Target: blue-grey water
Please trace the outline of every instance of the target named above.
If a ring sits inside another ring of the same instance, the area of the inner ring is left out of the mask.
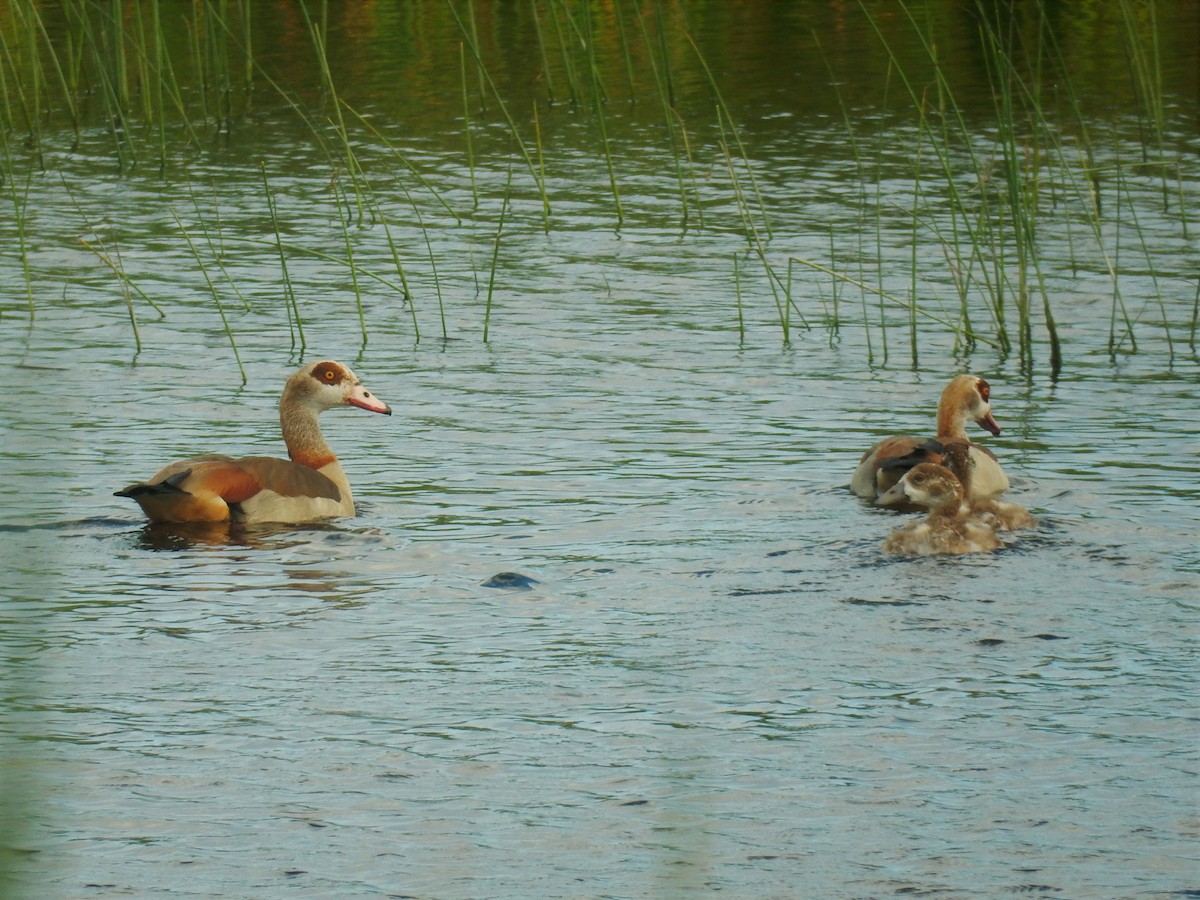
[[[478,161],[479,209],[455,134],[415,137],[405,151],[463,218],[453,220],[374,140],[360,148],[414,293],[410,308],[382,281],[361,279],[362,315],[345,259],[347,232],[361,268],[398,280],[382,223],[341,224],[336,169],[278,107],[254,111],[265,124],[160,176],[151,166],[123,172],[53,141],[53,172],[21,174],[36,316],[28,315],[25,272],[6,238],[0,332],[9,366],[0,401],[0,534],[5,572],[0,609],[0,761],[6,819],[0,892],[27,897],[994,897],[1181,897],[1200,893],[1197,685],[1200,366],[1186,336],[1196,280],[1197,134],[1179,125],[1181,214],[1158,205],[1160,181],[1130,176],[1108,198],[1128,212],[1091,245],[1082,211],[1044,225],[1040,240],[1066,361],[1053,375],[1040,318],[1031,366],[982,342],[970,349],[923,321],[914,368],[902,309],[881,330],[875,300],[843,285],[834,332],[832,280],[799,270],[787,343],[769,282],[753,258],[717,144],[695,148],[705,222],[685,226],[670,154],[641,123],[619,133],[624,219],[619,226],[595,139],[546,147],[553,228],[518,164]],[[360,515],[322,525],[192,531],[149,528],[115,490],[191,453],[283,454],[274,408],[283,379],[304,359],[341,358],[396,411],[391,419],[340,409],[321,420],[354,485]],[[905,518],[865,506],[844,487],[861,451],[882,434],[931,431],[937,395],[948,376],[965,368],[989,378],[1001,436],[985,436],[1040,524],[992,556],[910,560],[885,557],[881,542]],[[750,76],[740,111],[769,213],[773,262],[861,252],[898,293],[910,279],[914,196],[904,126],[881,119],[882,193],[864,189],[842,123],[758,94]],[[288,259],[308,346],[296,347],[256,153],[264,156],[287,238],[308,250]],[[917,247],[922,292],[955,308],[952,255],[931,238]],[[1109,353],[1114,292],[1105,257],[1130,263],[1118,281],[1140,344]],[[1136,153],[1136,127],[1107,122],[1109,163]],[[208,282],[216,283],[247,375],[244,385]],[[856,238],[866,194],[884,222]],[[386,63],[369,56],[363,70],[386,82]],[[163,319],[95,251],[166,312]],[[557,105],[558,129],[582,128]]]

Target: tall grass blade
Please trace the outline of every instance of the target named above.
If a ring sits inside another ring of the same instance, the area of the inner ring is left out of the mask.
[[[485,344],[489,341],[491,315],[493,306],[493,299],[500,244],[511,194],[511,170],[510,170],[500,213],[499,220],[494,240],[486,299],[485,314],[482,339]]]
[[[229,342],[244,385],[249,382],[240,355],[232,328],[216,286],[212,280],[196,245],[187,229],[178,215],[173,209],[171,213],[192,254],[213,298]]]
[[[292,337],[292,351],[297,351],[297,341],[299,354],[303,355],[307,346],[301,317],[294,287],[287,264],[287,259],[283,246],[279,222],[277,205],[267,175],[265,162],[260,161],[259,167],[263,185],[265,199],[271,221],[275,247],[279,258],[284,291],[285,308],[288,312],[289,329]]]

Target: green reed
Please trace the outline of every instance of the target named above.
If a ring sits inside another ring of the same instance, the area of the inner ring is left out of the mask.
[[[209,181],[213,188],[213,218],[216,235],[210,226],[200,205],[200,201],[194,189],[193,183],[190,179],[187,183],[189,193],[196,216],[196,221],[204,240],[208,247],[211,258],[220,271],[230,289],[242,303],[243,309],[250,310],[252,306],[237,285],[236,281],[228,271],[224,263],[225,255],[219,205],[220,198],[215,183]]]
[[[738,254],[733,254],[733,265],[734,283],[737,317],[738,324],[739,346],[744,345],[745,337],[745,322],[742,293],[741,276]]]
[[[237,343],[231,324],[221,299],[220,292],[210,276],[204,260],[184,223],[175,211],[171,209],[171,214],[187,244],[200,272],[206,283],[220,317],[223,329],[228,339],[244,385],[248,383],[248,378],[238,350]]]
[[[556,93],[554,85],[554,77],[550,61],[545,31],[536,0],[530,0],[531,15],[542,66],[542,78],[546,87],[549,102],[553,104],[556,100]],[[464,99],[465,97],[465,80],[464,82]]]
[[[0,30],[0,97],[3,101],[0,111],[0,127],[7,131],[16,129],[16,120],[12,108],[14,103],[20,108],[27,132],[38,153],[39,165],[44,165],[40,155],[40,138],[44,121],[47,117],[51,85],[57,85],[56,94],[67,114],[69,125],[78,141],[80,130],[80,116],[76,99],[77,91],[70,87],[78,79],[68,73],[48,34],[39,6],[32,0],[12,0],[7,7],[13,18],[13,43],[8,42]],[[77,73],[77,67],[70,67],[70,73]]]
[[[405,172],[415,178],[445,212],[454,218],[456,224],[462,221],[461,215],[454,209],[437,188],[412,162],[407,155],[400,150],[367,119],[347,105],[346,107],[371,134],[388,150],[403,167]],[[403,175],[396,173],[395,182],[403,193],[416,218],[427,252],[438,302],[440,323],[443,338],[448,337],[444,303],[433,246],[421,207],[405,182]],[[389,249],[401,283],[400,290],[409,306],[413,321],[415,336],[420,340],[420,332],[417,320],[415,303],[397,245],[392,236],[390,218],[382,209],[381,202],[369,179],[364,174],[363,181],[372,197],[372,206],[378,210],[378,220],[383,224]],[[395,288],[390,282],[380,278],[380,282]],[[473,182],[472,187],[473,196],[476,192]]]
[[[983,58],[994,98],[994,132],[984,139],[961,106],[931,23],[901,1],[898,16],[870,24],[886,53],[885,106],[894,83],[917,112],[910,209],[890,210],[880,187],[885,162],[870,160],[866,134],[838,97],[859,181],[851,247],[831,231],[827,264],[831,305],[823,314],[834,336],[860,314],[845,292],[858,290],[868,362],[888,361],[890,331],[898,331],[915,366],[921,337],[933,324],[951,329],[957,351],[982,341],[1032,368],[1043,353],[1054,371],[1063,365],[1056,302],[1047,288],[1044,234],[1064,233],[1072,255],[1098,254],[1112,287],[1109,351],[1137,350],[1137,330],[1159,316],[1172,356],[1182,335],[1169,322],[1170,282],[1153,266],[1154,242],[1138,214],[1140,174],[1154,173],[1186,239],[1188,224],[1183,169],[1169,154],[1156,10],[1120,0],[1130,77],[1137,90],[1144,133],[1141,166],[1097,162],[1096,136],[1080,111],[1068,150],[1048,102],[1082,108],[1040,2],[1028,37],[981,0],[976,5]],[[12,22],[0,34],[0,128],[28,130],[32,155],[40,154],[40,135],[65,114],[77,136],[88,115],[101,111],[121,173],[152,157],[166,174],[174,134],[201,149],[197,109],[221,137],[234,130],[240,106],[265,86],[306,127],[331,168],[343,247],[333,256],[287,245],[264,168],[262,176],[274,240],[267,245],[279,258],[288,313],[303,352],[304,329],[288,263],[289,252],[333,258],[350,273],[365,343],[364,287],[373,279],[402,294],[419,341],[418,315],[391,215],[372,186],[382,170],[395,175],[422,233],[445,338],[447,326],[438,259],[429,231],[448,215],[459,225],[465,212],[453,209],[453,187],[444,188],[339,96],[329,46],[328,0],[305,0],[296,6],[311,39],[311,72],[318,76],[322,102],[310,108],[254,60],[253,0],[208,0],[186,5],[61,0],[69,37],[52,42],[38,0],[9,0]],[[671,159],[683,230],[706,227],[701,187],[707,174],[693,159],[692,134],[716,135],[717,188],[732,199],[734,224],[765,273],[785,342],[794,326],[808,324],[794,293],[793,256],[781,278],[772,213],[760,186],[749,142],[687,22],[687,6],[667,0],[597,4],[586,0],[528,0],[549,105],[568,98],[572,107],[553,116],[577,115],[593,129],[596,173],[603,165],[618,228],[636,219],[622,157],[622,111],[611,96],[627,83],[630,107],[647,100],[661,108],[662,146]],[[488,121],[505,127],[541,201],[543,227],[550,228],[546,159],[554,160],[545,101],[519,108],[492,77],[503,70],[485,59],[488,21],[470,0],[444,0],[444,9],[457,27],[466,162],[473,208],[480,208],[480,174],[495,164],[479,155]],[[218,203],[210,211],[192,194],[198,224],[192,234],[215,280],[247,302],[223,263],[227,240]],[[25,250],[29,217],[6,144],[7,179],[31,316],[36,278]],[[905,71],[891,44],[897,27],[912,27],[932,68],[932,80]],[[511,164],[491,259],[486,320],[490,315],[504,221],[516,211]],[[682,86],[699,82],[712,96],[711,111],[686,122],[677,98]],[[390,260],[370,264],[355,229],[381,222]],[[925,297],[921,271],[933,255],[949,274],[951,297]],[[1151,269],[1149,300],[1138,304],[1121,265],[1143,257]],[[114,250],[93,246],[117,275],[131,312],[139,291]],[[885,256],[885,232],[910,243],[896,273]],[[740,339],[744,339],[743,291],[752,281],[735,261]],[[355,152],[365,138],[388,154]],[[879,4],[861,3],[863,16],[880,18]],[[1192,340],[1200,311],[1191,311]]]
[[[1154,296],[1146,299],[1141,309],[1135,317],[1135,321],[1140,320],[1144,312],[1152,305],[1157,305],[1160,314],[1164,337],[1167,345],[1169,362],[1175,362],[1175,348],[1170,326],[1170,320],[1158,285],[1159,281],[1156,269],[1155,256],[1147,241],[1145,231],[1140,227],[1137,209],[1137,205],[1131,194],[1127,180],[1123,179],[1118,185],[1118,191],[1124,190],[1127,198],[1126,204],[1132,221],[1132,225],[1145,261],[1146,271],[1155,288]]]
[[[447,201],[442,193],[416,166],[407,155],[380,131],[372,122],[343,101],[343,105],[374,138],[415,178],[445,212],[454,218],[457,224],[462,222],[462,215]]]
[[[86,229],[86,234],[92,237],[90,241],[85,237],[76,238],[80,244],[96,256],[113,274],[120,286],[135,343],[135,350],[140,353],[142,345],[136,312],[133,303],[134,295],[138,296],[157,313],[160,320],[166,318],[166,312],[136,284],[126,270],[120,251],[120,245],[114,232],[110,241],[105,240],[100,229],[91,223],[78,195],[72,192],[64,179],[64,187]]]
[[[303,355],[307,345],[295,290],[289,271],[280,231],[277,205],[267,175],[265,162],[260,161],[259,166],[264,191],[264,195],[271,222],[275,248],[280,262],[281,275],[283,283],[285,307],[288,313],[289,330],[292,338],[291,349]]]
[[[499,219],[493,244],[486,299],[482,339],[485,344],[489,342],[489,332],[500,245],[510,200],[512,175],[510,170],[500,211]]]
[[[361,289],[358,278],[358,267],[355,262],[354,247],[350,231],[350,218],[346,211],[350,205],[340,178],[333,185],[333,201],[339,215],[346,261],[351,279],[362,338],[362,346],[366,347],[368,340],[368,332]],[[361,211],[362,199],[356,186],[355,200]]]
[[[416,312],[416,304],[410,289],[405,269],[398,246],[392,233],[390,223],[387,217],[383,216],[381,220],[385,233],[386,240],[403,292],[403,301],[409,310],[412,322],[415,342],[419,342],[421,337],[420,329]]]
[[[17,240],[17,251],[21,267],[29,316],[31,323],[36,315],[36,307],[34,297],[34,278],[30,267],[26,228],[29,192],[32,181],[32,173],[26,178],[24,190],[18,191],[17,180],[12,167],[7,135],[3,133],[0,137],[3,143],[5,167],[0,176],[0,182],[7,187],[13,210],[13,219]]]
[[[472,134],[470,106],[467,84],[466,53],[465,45],[460,42],[459,50],[463,108],[463,128],[468,168],[473,204],[473,208],[477,209],[479,204],[479,198],[476,174],[476,168]]]
[[[579,97],[582,92],[579,83],[574,57],[570,50],[570,42],[568,36],[569,29],[564,24],[562,19],[566,14],[565,4],[552,0],[548,0],[547,5],[567,85],[569,101],[572,107],[577,107],[579,103]],[[537,17],[535,8],[535,21]]]
[[[698,190],[686,125],[674,104],[672,95],[669,56],[658,57],[658,44],[652,40],[644,16],[638,16],[637,20],[647,60],[660,104],[682,210],[681,230],[687,231],[693,204],[689,200],[689,188],[687,174],[691,173],[691,195],[697,198],[695,205],[700,226],[704,224],[702,206],[698,203]]]
[[[368,210],[362,188],[363,173],[353,149],[350,136],[343,113],[343,105],[340,100],[329,63],[326,37],[328,33],[328,2],[324,0],[320,2],[321,18],[319,22],[309,14],[307,3],[302,0],[299,5],[312,42],[327,106],[330,110],[329,121],[336,136],[340,152],[340,159],[350,179],[358,222],[366,222]],[[364,327],[364,344],[366,335]]]
[[[90,251],[113,272],[119,283],[129,319],[135,343],[136,352],[140,353],[142,346],[139,328],[133,301],[134,292],[138,294],[160,313],[160,318],[166,317],[164,312],[143,292],[135,285],[126,272],[120,255],[119,248],[116,244],[111,253],[100,240],[95,245],[84,238],[79,238],[79,243]]]
[[[767,206],[764,200],[747,151],[741,137],[740,132],[734,124],[734,118],[721,93],[718,82],[690,31],[685,26],[682,31],[682,35],[692,50],[715,100],[717,120],[720,128],[722,119],[729,125],[729,133],[737,147],[740,159],[755,198],[758,215],[762,222],[763,232],[768,239],[772,236],[772,230],[766,213]],[[743,199],[738,199],[744,220],[748,220],[748,208]],[[727,159],[732,160],[731,154],[727,153]]]
[[[484,63],[473,28],[469,28],[460,15],[453,0],[445,0],[446,5],[455,20],[474,59],[482,84],[486,84],[488,93],[495,99],[501,114],[507,125],[511,136],[534,181],[542,202],[543,220],[548,225],[551,210],[544,180],[540,175],[537,167],[504,99]],[[468,8],[473,8],[469,2]]]
[[[1053,370],[1061,365],[1061,349],[1055,320],[1038,261],[1037,226],[1041,197],[1042,148],[1038,140],[1045,117],[1040,107],[1039,70],[1033,68],[1033,83],[1022,81],[1011,35],[1001,34],[983,6],[979,7],[983,46],[995,97],[1001,191],[993,194],[990,168],[976,153],[973,135],[956,100],[953,88],[938,61],[936,41],[924,32],[906,3],[900,5],[911,27],[924,46],[934,72],[934,102],[908,78],[885,34],[864,4],[859,5],[887,53],[890,65],[919,114],[917,131],[921,145],[929,150],[933,168],[928,173],[918,170],[914,182],[912,219],[913,279],[917,262],[915,249],[927,227],[940,238],[958,298],[962,327],[955,332],[969,342],[976,336],[967,300],[973,285],[981,289],[995,329],[995,340],[1005,351],[1010,345],[1006,298],[1011,298],[1016,316],[1016,347],[1025,368],[1033,364],[1032,297],[1038,295]],[[949,234],[934,222],[923,226],[917,216],[930,174],[939,178],[948,204]],[[964,152],[981,188],[970,203],[960,189],[955,152]],[[914,332],[916,322],[909,307],[910,354],[915,362],[918,349]],[[916,281],[910,284],[911,303],[919,303]],[[994,210],[992,200],[1004,201]]]
[[[604,158],[614,205],[618,230],[623,225],[624,214],[618,181],[616,164],[612,150],[606,119],[605,105],[607,101],[607,93],[602,81],[596,56],[596,40],[591,28],[591,20],[588,7],[585,3],[582,29],[578,29],[587,51],[589,79],[593,113],[599,132],[601,150]]]
[[[1195,295],[1192,308],[1190,322],[1188,341],[1189,348],[1195,353],[1197,350],[1197,337],[1198,325],[1200,325],[1200,279],[1197,279],[1195,286]]]

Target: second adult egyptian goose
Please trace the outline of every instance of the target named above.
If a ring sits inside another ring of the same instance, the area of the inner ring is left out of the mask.
[[[168,464],[149,479],[117,491],[115,495],[133,498],[152,522],[207,522],[218,521],[295,523],[356,514],[350,488],[342,466],[324,439],[317,421],[320,412],[340,406],[351,406],[390,416],[391,409],[368,391],[348,367],[332,360],[305,365],[288,379],[279,403],[280,423],[290,460],[257,456],[237,458],[208,454]]]
[[[1001,430],[991,413],[990,402],[990,387],[985,379],[964,373],[953,378],[942,392],[937,413],[937,431],[934,440],[923,439],[907,435],[896,435],[880,441],[864,453],[852,477],[850,487],[857,496],[877,500],[897,482],[906,471],[921,462],[939,462],[941,445],[953,441],[968,442],[975,465],[971,488],[973,497],[992,497],[1009,488],[1009,480],[993,454],[984,447],[969,441],[965,430],[967,421],[974,422],[994,435],[999,435]]]
[[[1003,546],[992,525],[971,513],[965,505],[962,485],[949,469],[939,464],[921,463],[912,468],[886,494],[904,495],[913,505],[929,508],[928,519],[906,525],[893,532],[884,543],[884,552],[906,555],[952,555],[993,551]]]

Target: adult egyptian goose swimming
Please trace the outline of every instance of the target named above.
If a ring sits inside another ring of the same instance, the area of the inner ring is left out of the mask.
[[[920,463],[908,471],[884,496],[891,494],[904,495],[910,504],[929,508],[927,520],[905,525],[893,532],[884,542],[884,552],[906,555],[951,555],[994,551],[1003,546],[993,526],[972,514],[965,505],[962,485],[949,469],[939,464]]]
[[[965,441],[954,441],[943,444],[941,452],[941,464],[951,471],[963,486],[964,497],[963,506],[964,511],[990,525],[997,530],[1012,530],[1034,528],[1037,523],[1033,516],[1022,506],[1014,502],[978,497],[972,487],[976,463],[971,451],[971,445]]]
[[[852,477],[850,487],[856,495],[879,502],[882,495],[895,485],[906,471],[921,462],[939,462],[941,445],[953,441],[968,442],[975,465],[971,485],[972,497],[991,497],[1008,490],[1009,480],[992,453],[984,447],[969,441],[965,428],[968,421],[974,422],[994,435],[999,435],[1001,430],[991,413],[990,402],[990,387],[984,379],[974,375],[964,374],[954,377],[942,392],[938,408],[936,437],[931,440],[905,435],[896,435],[880,441],[864,453]]]
[[[368,391],[349,368],[332,360],[305,365],[287,380],[279,404],[281,429],[290,459],[204,455],[169,464],[147,480],[114,493],[135,500],[152,522],[206,522],[219,521],[293,523],[356,514],[346,474],[318,428],[318,415],[325,410],[346,405],[390,416],[391,409]]]

